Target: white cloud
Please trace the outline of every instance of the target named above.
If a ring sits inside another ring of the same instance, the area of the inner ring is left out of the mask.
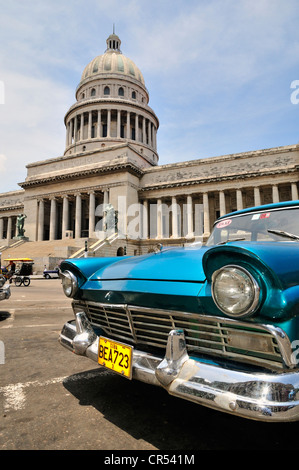
[[[0,107],[0,131],[1,137],[0,150],[7,156],[6,172],[12,176],[9,183],[14,179],[14,187],[9,189],[18,189],[17,184],[26,178],[26,164],[36,161],[57,156],[63,154],[65,142],[65,131],[63,119],[65,113],[72,102],[73,90],[66,87],[49,79],[43,79],[32,76],[27,76],[20,73],[6,73],[5,78],[6,100],[4,105]],[[4,171],[1,165],[0,172]],[[2,185],[6,182],[2,180]]]
[[[158,147],[161,163],[194,158],[204,154],[220,154],[239,150],[249,143],[251,148],[293,143],[298,141],[297,108],[290,102],[290,83],[298,79],[299,35],[298,25],[299,3],[295,0],[238,0],[136,0],[100,2],[96,0],[52,0],[48,2],[36,0],[11,0],[7,2],[0,0],[1,11],[0,22],[0,82],[5,86],[5,104],[0,105],[0,154],[7,156],[0,166],[0,171],[7,169],[2,184],[7,190],[14,189],[26,176],[25,164],[63,154],[65,143],[64,115],[75,100],[75,90],[85,65],[97,55],[102,54],[106,47],[105,41],[115,22],[117,34],[121,37],[123,53],[134,61],[143,73],[150,96],[150,103],[162,123],[158,134]]]

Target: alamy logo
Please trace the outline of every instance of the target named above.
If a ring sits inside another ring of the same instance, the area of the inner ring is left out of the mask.
[[[290,88],[295,90],[291,93],[291,95],[290,99],[292,104],[299,104],[299,80],[294,80],[291,84]]]

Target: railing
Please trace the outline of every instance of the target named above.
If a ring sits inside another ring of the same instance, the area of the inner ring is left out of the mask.
[[[99,249],[108,244],[110,245],[118,238],[118,234],[117,233],[113,233],[112,235],[104,239],[102,239],[98,240],[88,247],[88,252],[92,254],[90,255],[93,256]],[[71,259],[76,258],[81,258],[83,257],[86,250],[85,246],[84,246],[70,256]]]

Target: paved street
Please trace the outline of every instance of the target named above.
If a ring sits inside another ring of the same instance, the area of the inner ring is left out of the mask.
[[[284,424],[259,423],[224,414],[169,396],[164,390],[117,376],[102,369],[87,359],[73,355],[58,344],[58,336],[64,322],[72,317],[70,302],[62,293],[60,280],[32,280],[30,287],[12,287],[12,297],[0,303],[0,339],[5,349],[5,361],[0,366],[0,450],[24,449],[43,450],[51,449],[140,450],[156,451],[177,450],[190,451],[212,449],[216,450],[225,449],[289,449],[296,448],[298,423]]]

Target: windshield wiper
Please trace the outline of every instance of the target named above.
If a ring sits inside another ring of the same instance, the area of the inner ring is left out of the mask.
[[[281,230],[271,229],[266,230],[270,233],[271,233],[282,236],[283,237],[292,239],[297,240],[299,240],[299,236],[294,234],[289,233]]]
[[[217,243],[217,245],[222,245],[230,242],[243,241],[247,239],[244,238],[237,238],[233,239],[228,239],[222,242]]]

